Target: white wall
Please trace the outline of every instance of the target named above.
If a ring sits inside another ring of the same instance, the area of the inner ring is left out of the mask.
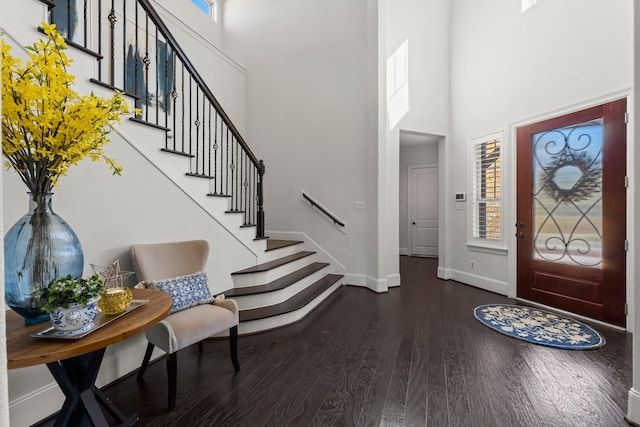
[[[408,110],[396,126],[391,120],[393,112],[391,105],[382,107],[387,113],[385,138],[379,152],[379,209],[384,216],[380,220],[379,228],[384,238],[380,245],[381,256],[380,260],[381,268],[380,275],[387,275],[389,286],[398,285],[400,281],[399,272],[399,255],[403,240],[399,231],[404,224],[406,230],[406,215],[400,216],[399,208],[402,196],[398,191],[401,186],[403,172],[400,168],[400,132],[405,131],[444,135],[448,135],[449,115],[449,2],[445,0],[384,0],[379,2],[384,10],[384,15],[380,50],[385,54],[380,60],[386,71],[386,62],[406,40],[408,47],[407,59],[408,65]],[[392,77],[385,74],[379,77],[387,84],[391,83]],[[386,84],[381,93],[386,97]],[[447,234],[443,230],[442,237]]]
[[[267,230],[303,230],[345,265],[349,274],[347,284],[368,284],[377,290],[386,290],[384,282],[398,279],[398,207],[399,152],[397,128],[387,134],[385,96],[385,62],[404,39],[410,38],[411,109],[400,124],[403,129],[444,134],[448,125],[448,2],[444,0],[361,1],[263,0],[244,1],[227,0],[225,4],[224,48],[247,67],[247,134],[267,163],[266,194]],[[347,225],[344,235],[301,203],[300,192],[304,189],[346,221]],[[355,210],[355,201],[364,201],[365,210]]]
[[[409,188],[408,184],[409,178],[409,167],[420,165],[438,165],[439,154],[437,142],[416,145],[400,146],[399,187],[399,238],[400,244],[399,246],[401,255],[410,255],[411,251],[409,235],[409,203],[408,199],[409,195]]]
[[[450,20],[448,0],[391,0],[387,2],[386,19],[386,47],[387,59],[398,48],[403,41],[407,40],[409,51],[408,58],[409,110],[397,126],[402,130],[440,135],[447,135],[449,131],[449,43]]]
[[[229,0],[225,2],[224,37],[225,49],[247,67],[247,138],[266,162],[265,207],[268,230],[285,231],[303,231],[346,266],[349,272],[364,275],[372,275],[370,269],[373,262],[367,255],[367,242],[372,230],[366,229],[376,204],[367,192],[376,179],[366,162],[377,149],[376,141],[368,139],[368,111],[371,107],[368,92],[368,40],[367,1],[259,0],[245,1]],[[346,222],[345,230],[337,228],[301,201],[303,189]],[[356,210],[355,201],[364,201],[364,210]]]
[[[452,253],[443,269],[453,278],[503,293],[515,291],[515,281],[510,279],[515,267],[513,256],[514,243],[509,225],[515,222],[515,190],[511,185],[514,179],[512,125],[561,110],[573,109],[632,87],[632,1],[590,0],[542,1],[523,14],[517,1],[488,0],[481,2],[470,0],[453,0],[452,5],[451,42],[451,143],[447,164],[452,173],[447,174],[450,192],[466,191],[467,173],[455,165],[466,164],[468,139],[508,128],[504,147],[506,152],[503,197],[507,200],[505,216],[507,243],[511,251],[510,256],[473,252],[467,248],[467,211],[455,209],[452,194],[445,194],[447,216],[451,221],[449,244]],[[469,266],[469,259],[476,260],[476,269],[472,276]]]

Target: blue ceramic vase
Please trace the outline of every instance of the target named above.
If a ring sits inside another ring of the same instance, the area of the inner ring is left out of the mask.
[[[51,209],[52,193],[27,193],[30,195],[29,212],[17,221],[7,233],[4,238],[5,262],[5,303],[23,317],[27,325],[49,320],[49,315],[40,310],[40,304],[31,296],[36,284],[49,285],[53,280],[70,274],[74,278],[81,278],[83,271],[84,256],[78,237],[69,225]]]

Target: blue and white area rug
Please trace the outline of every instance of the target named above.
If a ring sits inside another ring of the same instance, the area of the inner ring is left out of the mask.
[[[599,333],[589,326],[578,321],[542,310],[530,307],[498,304],[490,304],[476,307],[473,314],[481,323],[499,332],[509,336],[536,344],[563,349],[580,350],[595,349],[605,345],[605,340]]]

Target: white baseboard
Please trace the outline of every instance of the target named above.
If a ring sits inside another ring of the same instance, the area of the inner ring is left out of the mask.
[[[628,404],[627,417],[626,415],[627,420],[632,422],[636,424],[640,424],[640,392],[631,387],[628,392]]]
[[[347,285],[364,287],[369,289],[377,293],[382,293],[388,291],[388,279],[381,279],[379,280],[367,275],[359,274],[348,273],[345,274],[344,283]]]
[[[41,388],[32,390],[27,394],[20,397],[9,402],[9,411],[10,425],[32,425],[54,413],[60,410],[64,402],[65,397],[55,381]]]
[[[439,266],[437,270],[437,277],[440,279],[446,280],[450,280],[451,278],[451,270],[447,268],[441,267]]]
[[[400,274],[392,274],[387,276],[388,287],[397,287],[401,285],[401,278]]]
[[[585,316],[540,303],[522,298],[515,297],[516,300],[540,309],[550,311],[570,318],[574,318],[578,320],[594,324],[603,326],[620,331],[627,331],[625,328]]]
[[[409,249],[407,248],[400,248],[399,251],[399,255],[404,256],[409,256],[410,254]]]
[[[453,269],[442,272],[449,275],[448,280],[455,280],[465,284],[469,285],[492,292],[507,296],[509,292],[509,286],[507,282],[497,280],[478,275],[470,274],[470,273]],[[439,268],[438,273],[438,278],[444,278],[440,276],[441,273]]]

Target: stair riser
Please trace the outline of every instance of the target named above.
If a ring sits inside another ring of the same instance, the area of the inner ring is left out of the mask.
[[[233,279],[234,287],[241,287],[263,285],[311,264],[316,261],[315,255],[310,255],[264,272],[240,274],[233,274]]]
[[[280,315],[267,318],[240,323],[238,329],[239,334],[249,334],[264,331],[294,323],[302,319],[334,292],[342,286],[342,279],[341,279],[322,293],[308,304],[298,310]]]
[[[272,250],[266,252],[260,257],[264,260],[260,261],[262,263],[274,260],[283,257],[297,253],[304,250],[304,246],[303,242],[298,244],[292,245]]]
[[[328,273],[328,266],[322,269],[321,269],[293,284],[283,289],[276,291],[250,295],[232,297],[238,303],[240,310],[245,310],[264,307],[277,304],[285,301],[305,289],[316,281],[320,279]]]

